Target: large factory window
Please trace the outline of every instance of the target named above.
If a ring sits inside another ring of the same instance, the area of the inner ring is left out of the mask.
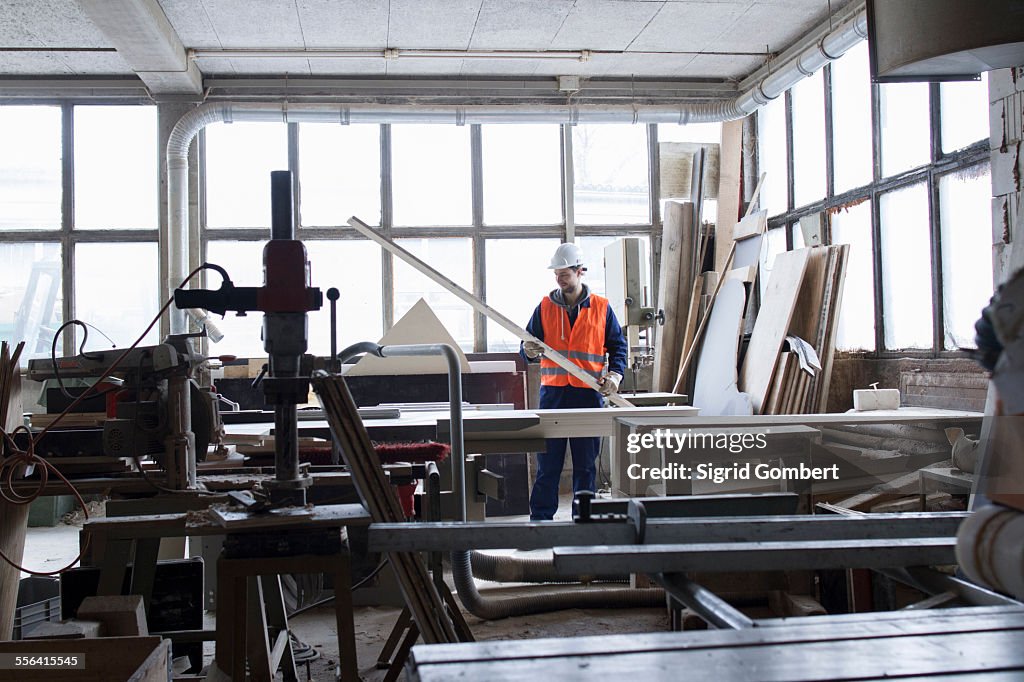
[[[12,343],[27,342],[20,361],[49,356],[54,334],[65,320],[76,318],[89,324],[88,349],[126,347],[135,340],[158,311],[158,183],[156,107],[149,105],[64,104],[0,105],[0,302],[0,338]],[[70,327],[56,346],[58,355],[75,354],[83,337],[82,328]],[[160,334],[155,329],[144,342],[154,343]]]
[[[757,119],[758,172],[768,172],[760,201],[769,212],[769,232],[784,235],[787,248],[801,248],[800,218],[826,213],[825,241],[852,245],[837,342],[841,350],[933,357],[955,352],[972,344],[972,324],[992,289],[989,220],[989,166],[987,89],[984,82],[870,84],[867,44],[859,44],[823,70],[819,89],[816,76],[804,80],[760,110]],[[808,153],[808,133],[815,141]],[[824,147],[816,142],[824,130]]]

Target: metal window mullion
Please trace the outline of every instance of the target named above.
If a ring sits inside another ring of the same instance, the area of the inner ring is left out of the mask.
[[[655,289],[660,276],[660,257],[661,246],[660,241],[656,243],[656,233],[660,236],[660,229],[662,217],[660,203],[660,153],[657,124],[648,124],[649,187],[651,227],[648,233],[651,253],[650,254],[651,290]],[[655,252],[660,256],[655,257]]]
[[[387,238],[392,238],[393,216],[393,194],[391,154],[392,137],[390,124],[380,124],[381,208],[381,231]],[[394,321],[394,267],[393,258],[387,250],[381,248],[381,259],[382,269],[381,274],[382,320],[384,332],[390,329]]]
[[[784,93],[784,103],[786,142],[787,186],[787,213],[792,213],[795,209],[795,170],[794,151],[795,147],[794,140],[792,97],[791,88]],[[792,232],[787,225],[785,230],[786,242],[786,250],[793,250]]]
[[[648,159],[649,197],[649,219],[652,226],[660,222],[660,174],[659,170],[660,160],[660,154],[658,138],[658,124],[647,124]]]
[[[62,279],[63,299],[62,306],[63,324],[75,317],[74,298],[75,294],[73,261],[75,245],[73,237],[74,219],[74,141],[73,105],[67,102],[61,104],[62,172],[61,185],[62,191],[61,210]],[[77,328],[73,328],[70,333],[65,333],[63,337],[63,355],[68,356],[73,355],[76,344]]]
[[[473,261],[473,285],[475,295],[482,300],[486,300],[486,279],[485,244],[480,232],[483,225],[483,181],[482,158],[482,126],[474,123],[470,128],[472,221],[471,244],[471,257]],[[473,314],[474,352],[487,352],[487,317],[475,310]]]
[[[298,238],[300,229],[300,206],[299,159],[299,124],[295,122],[288,122],[287,127],[287,159],[288,169],[291,173],[292,201],[292,217],[296,238]]]
[[[932,82],[929,86],[930,163],[930,167],[927,178],[928,200],[928,212],[930,232],[930,254],[932,266],[933,344],[933,352],[937,354],[944,349],[944,303],[942,282],[941,237],[939,214],[941,208],[938,195],[938,177],[935,173],[935,166],[942,158],[941,137],[941,114],[940,87],[938,83]]]
[[[563,242],[575,242],[574,192],[574,167],[572,129],[571,124],[563,124],[560,126],[561,132],[562,170],[561,176],[562,186],[564,231]]]
[[[872,82],[870,88],[872,127],[872,188],[870,192],[871,198],[871,231],[873,262],[873,277],[875,297],[875,353],[885,352],[884,337],[884,309],[882,285],[881,233],[880,218],[880,193],[876,187],[881,179],[881,125],[880,86]]]
[[[871,232],[873,263],[873,272],[875,307],[875,353],[883,353],[886,349],[884,342],[884,298],[882,273],[880,207],[880,197],[881,193],[876,190],[871,191]]]
[[[834,135],[831,65],[824,66],[823,75],[825,129],[826,199],[833,197],[835,187],[834,183],[835,167],[833,135]],[[831,235],[829,234],[827,243],[831,243]]]
[[[940,214],[941,208],[938,190],[938,176],[930,172],[927,179],[928,199],[928,214],[930,230],[930,238],[929,242],[932,271],[931,283],[933,311],[933,353],[941,352],[944,348],[944,310],[942,279],[943,275],[941,253],[941,245]]]
[[[204,126],[196,136],[196,150],[198,165],[198,176],[197,187],[198,193],[197,202],[201,241],[203,245],[202,251],[206,253],[209,242],[217,238],[212,236],[218,231],[209,229],[207,214],[207,171],[206,129]],[[208,279],[205,269],[200,275],[201,286],[206,287]],[[190,207],[187,215],[192,212]]]

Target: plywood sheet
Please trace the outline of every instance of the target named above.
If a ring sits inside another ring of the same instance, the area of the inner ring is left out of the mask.
[[[788,332],[810,253],[808,248],[781,253],[776,257],[772,273],[767,285],[764,300],[756,322],[740,375],[739,389],[750,394],[755,413],[761,413],[771,382],[782,344]]]
[[[725,415],[737,392],[737,351],[746,299],[743,282],[733,279],[724,282],[713,307],[697,365],[695,385],[692,405],[700,409],[700,413],[705,416]]]
[[[471,371],[466,356],[425,300],[421,298],[379,341],[380,346],[433,343],[448,344],[455,348],[458,355],[463,374]],[[347,376],[382,375],[398,375],[447,374],[448,368],[446,360],[440,356],[378,358],[367,354],[348,372]]]

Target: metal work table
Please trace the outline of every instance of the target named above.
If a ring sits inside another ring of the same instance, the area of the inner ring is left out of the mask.
[[[751,680],[787,682],[846,679],[929,678],[941,675],[943,680],[978,680],[1005,682],[1024,678],[1024,648],[1019,646],[1024,633],[1024,606],[964,608],[941,611],[901,611],[756,621],[757,627],[740,630],[720,630],[435,645],[414,647],[407,668],[410,679],[420,682],[437,682],[455,679],[482,680],[591,679],[596,672],[612,680],[618,677],[651,681],[688,679],[745,682]]]

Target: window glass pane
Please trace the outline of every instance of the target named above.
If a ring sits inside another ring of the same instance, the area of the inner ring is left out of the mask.
[[[758,110],[758,158],[760,171],[766,174],[760,196],[760,207],[767,210],[770,217],[787,211],[787,190],[788,180],[784,97],[780,96]]]
[[[687,142],[720,144],[722,123],[698,123],[685,125],[673,124],[658,124],[658,142]]]
[[[59,229],[61,225],[61,145],[61,108],[46,106],[0,106],[0,230],[37,229]]]
[[[472,351],[474,342],[473,309],[455,296],[396,257],[394,261],[394,318],[396,322],[421,298],[425,299],[445,327],[464,351]],[[472,277],[473,273],[472,243],[470,239],[434,238],[430,239],[398,239],[397,243],[467,291],[473,291]]]
[[[647,126],[626,124],[572,125],[574,180],[574,215],[576,224],[585,225],[644,224],[650,222],[647,130]]]
[[[873,177],[871,103],[871,89],[867,41],[863,41],[831,64],[834,176],[834,192],[838,194],[870,183]]]
[[[271,171],[288,169],[287,150],[287,127],[283,124],[240,122],[231,124],[215,123],[205,128],[206,167],[206,202],[207,226],[213,228],[250,227],[271,227],[271,206],[270,175]]]
[[[74,111],[74,201],[75,227],[79,229],[156,229],[158,221],[158,169],[157,108],[153,106],[75,106]]]
[[[547,268],[552,254],[560,243],[558,239],[489,239],[485,241],[486,275],[486,298],[488,305],[525,328],[535,308],[546,295],[556,287],[553,271]],[[487,325],[487,350],[493,352],[507,352],[518,351],[519,339],[489,319]]]
[[[470,127],[434,124],[404,124],[392,126],[392,171],[394,224],[403,226],[470,225],[472,219]]]
[[[75,312],[76,318],[94,326],[103,333],[90,330],[86,350],[110,349],[112,343],[103,336],[109,337],[118,348],[128,348],[156,316],[161,304],[158,300],[158,279],[159,265],[157,244],[149,242],[137,243],[80,243],[76,245],[74,255]],[[146,336],[139,345],[152,345],[159,342],[158,324]],[[116,276],[111,276],[111,268],[116,268]],[[82,338],[78,329],[76,339]]]
[[[930,160],[929,85],[925,83],[880,84],[880,113],[882,176],[887,177],[927,164]]]
[[[489,225],[529,224],[558,224],[562,222],[562,212],[560,131],[558,124],[540,125],[482,125],[483,219]]]
[[[889,350],[920,348],[932,348],[932,270],[931,266],[927,188],[923,182],[906,188],[881,195],[880,204],[882,281],[885,348]]]
[[[981,81],[953,82],[940,83],[941,128],[942,146],[943,151],[948,153],[968,146],[980,140],[989,138],[989,115],[988,78],[987,72],[981,74]]]
[[[50,357],[53,336],[62,323],[62,289],[61,246],[57,243],[7,243],[0,246],[0,337],[13,347],[22,340],[26,343],[21,358],[21,365],[25,366],[27,358]],[[57,355],[63,355],[62,345],[58,342]]]
[[[796,208],[824,198],[826,190],[825,135],[825,115],[823,73],[819,70],[810,77],[802,79],[792,89],[794,176],[794,200]]]
[[[338,350],[360,341],[378,341],[383,334],[381,248],[375,243],[364,240],[306,240],[305,244],[310,263],[312,285],[320,288],[325,295],[323,309],[309,313],[309,352],[323,356],[330,353],[330,307],[325,293],[333,286],[339,290],[337,321]]]
[[[831,217],[832,244],[849,244],[850,246],[837,330],[836,349],[848,351],[859,350],[875,351],[875,321],[872,236],[871,229],[871,201],[865,201],[854,206],[843,209]]]
[[[766,287],[772,271],[776,255],[786,251],[786,236],[784,227],[769,229],[765,234],[759,261],[759,271],[760,295],[763,302]]]
[[[262,253],[266,241],[210,241],[207,245],[207,262],[219,265],[225,269],[235,285],[239,287],[259,287],[263,285]],[[263,317],[262,313],[254,312],[239,317],[235,312],[228,312],[223,320],[217,315],[211,315],[212,322],[224,333],[224,339],[216,345],[210,345],[212,353],[230,353],[239,357],[254,358],[267,357],[261,338]],[[217,289],[220,285],[220,278],[215,272],[207,271],[206,287]]]
[[[370,225],[379,225],[381,213],[380,172],[380,127],[376,125],[334,125],[310,123],[299,125],[299,165],[301,225],[306,226],[344,226],[352,215]]]
[[[992,254],[989,242],[990,228],[988,222],[991,193],[989,163],[985,162],[961,172],[944,175],[939,179],[939,208],[941,232],[944,336],[944,348],[974,347],[974,324],[993,292],[992,273]]]

